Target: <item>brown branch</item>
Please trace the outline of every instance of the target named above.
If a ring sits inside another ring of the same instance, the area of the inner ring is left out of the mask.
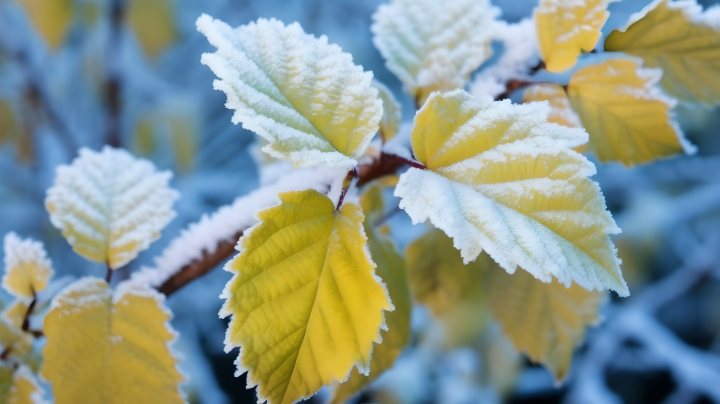
[[[210,271],[223,261],[232,255],[235,250],[234,248],[238,240],[244,232],[240,231],[234,235],[231,239],[221,241],[216,247],[215,251],[211,253],[204,251],[201,258],[192,261],[188,264],[184,266],[176,273],[168,279],[161,286],[157,287],[158,291],[168,296],[195,279],[204,275]]]
[[[223,261],[231,256],[235,250],[234,248],[238,240],[242,235],[244,231],[239,231],[230,239],[221,241],[216,247],[215,251],[211,253],[204,251],[202,257],[194,260],[183,267],[161,285],[157,287],[158,291],[168,296],[192,281],[206,274]],[[383,153],[379,158],[374,160],[372,164],[368,165],[363,165],[359,167],[358,181],[357,186],[360,186],[380,177],[395,173],[402,165],[410,165],[414,167],[424,169],[425,167],[418,162],[406,159],[399,156]],[[351,171],[348,176],[354,176]]]
[[[106,66],[107,78],[105,84],[105,99],[108,112],[108,117],[106,139],[106,143],[112,147],[121,147],[120,129],[120,125],[122,109],[122,78],[119,71],[120,67],[120,40],[123,20],[125,13],[125,4],[124,0],[112,0],[110,10],[110,24],[111,28],[110,33],[107,52],[106,62],[109,66]]]
[[[33,292],[33,299],[28,308],[24,316],[21,328],[24,332],[29,330],[29,319],[34,309],[37,302],[37,298],[34,291]]]
[[[513,79],[506,83],[506,91],[496,97],[495,100],[498,101],[510,98],[511,94],[515,91],[519,89],[524,88],[536,83],[532,81],[518,80]]]

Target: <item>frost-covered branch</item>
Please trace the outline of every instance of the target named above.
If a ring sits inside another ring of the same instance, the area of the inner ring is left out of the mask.
[[[275,183],[264,186],[246,196],[237,198],[232,204],[221,208],[210,216],[203,216],[198,222],[190,224],[155,260],[155,268],[144,267],[132,276],[131,281],[145,283],[156,288],[164,294],[169,295],[193,280],[207,273],[232,254],[238,240],[244,231],[256,223],[255,212],[279,203],[277,196],[280,192],[315,189],[321,192],[327,192],[335,179],[337,172],[324,166],[317,166],[309,168],[297,169],[278,179]],[[377,178],[396,172],[401,166],[415,162],[398,156],[382,153],[379,158],[373,160],[371,164],[359,166],[359,180],[357,185],[363,185]]]

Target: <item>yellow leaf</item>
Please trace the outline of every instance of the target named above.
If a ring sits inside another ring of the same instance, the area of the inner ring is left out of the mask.
[[[13,377],[13,385],[9,392],[10,396],[7,404],[35,404],[44,402],[42,399],[44,393],[42,388],[39,384],[36,377],[28,367],[21,364],[14,372]]]
[[[53,274],[52,266],[50,260],[46,257],[46,253],[42,243],[30,239],[22,240],[14,233],[9,233],[4,237],[5,271],[2,280],[2,287],[13,295],[20,298],[33,298],[35,294],[45,289],[46,285]]]
[[[556,278],[568,287],[573,281],[588,289],[613,289],[622,297],[629,294],[620,270],[614,247],[607,235],[620,232],[606,207],[598,185],[587,177],[595,173],[595,166],[572,148],[587,142],[587,134],[583,130],[547,123],[550,106],[539,103],[514,105],[508,100],[495,102],[489,97],[478,99],[461,90],[444,94],[433,93],[416,116],[412,136],[412,146],[416,157],[427,169],[411,168],[401,176],[394,195],[402,198],[400,205],[416,224],[427,220],[453,238],[453,245],[460,251],[465,263],[474,261],[484,249],[504,269],[512,274],[518,266],[546,283]]]
[[[578,116],[572,109],[566,92],[563,87],[557,84],[538,84],[530,87],[524,92],[523,103],[546,101],[549,103],[551,109],[547,119],[548,122],[555,123],[572,128],[583,128]]]
[[[452,239],[439,229],[432,229],[409,245],[407,249],[407,271],[413,297],[419,303],[428,307],[434,317],[438,319],[442,327],[442,333],[437,335],[441,349],[453,349],[457,347],[473,344],[485,329],[487,322],[487,314],[482,288],[482,277],[487,264],[491,259],[484,253],[478,259],[465,265],[459,253],[453,246]]]
[[[164,297],[154,290],[141,286],[126,283],[119,286],[114,296],[106,281],[90,277],[80,279],[65,289],[54,301],[45,319],[44,330],[47,342],[43,352],[45,360],[41,372],[43,377],[51,383],[56,403],[119,404],[184,403],[178,386],[184,379],[177,369],[177,360],[168,346],[177,336],[169,325],[171,315],[163,303]]]
[[[4,309],[2,313],[3,318],[9,322],[14,328],[21,329],[25,317],[29,307],[26,303],[20,300],[16,300],[13,304]]]
[[[382,137],[383,143],[385,143],[396,135],[399,130],[401,123],[401,106],[395,98],[391,90],[382,83],[374,79],[371,84],[378,90],[378,94],[383,103],[383,113],[379,128],[380,133]]]
[[[590,136],[588,147],[595,153],[601,162],[618,161],[628,166],[650,162],[660,158],[671,156],[685,151],[689,153],[694,152],[694,147],[685,140],[678,126],[672,118],[671,112],[676,100],[665,97],[655,85],[660,77],[661,71],[650,69],[644,69],[634,62],[626,60],[609,60],[599,64],[588,66],[576,72],[572,77],[568,86],[568,94],[572,106],[579,116],[584,127]]]
[[[332,382],[345,380],[354,365],[364,373],[368,373],[373,341],[380,342],[379,328],[385,328],[382,310],[393,310],[383,282],[374,274],[374,265],[370,258],[362,225],[364,217],[359,206],[351,202],[345,202],[337,213],[330,198],[312,190],[279,194],[281,204],[258,213],[259,224],[248,231],[238,243],[241,252],[225,268],[234,273],[222,296],[227,299],[220,317],[233,316],[226,337],[226,350],[240,345],[239,369],[248,371],[248,386],[258,385],[257,393],[260,401],[268,400],[270,404],[290,404],[314,394],[319,388]]]
[[[368,246],[373,259],[377,265],[376,273],[385,281],[394,306],[394,311],[385,314],[388,331],[382,333],[382,343],[375,345],[373,351],[370,366],[370,372],[368,376],[355,372],[351,372],[349,379],[335,387],[331,403],[338,404],[345,402],[358,393],[387,369],[391,368],[398,356],[409,342],[410,336],[410,319],[411,307],[410,294],[405,269],[405,261],[391,240],[375,231],[372,224],[384,215],[384,205],[382,197],[382,186],[373,186],[362,196],[360,201],[362,209],[366,214],[364,228],[368,238]]]
[[[428,307],[435,317],[439,317],[451,309],[462,303],[481,301],[483,297],[481,291],[482,277],[489,258],[485,253],[480,259],[465,265],[461,256],[453,246],[452,240],[442,230],[432,229],[409,245],[407,249],[407,265],[408,277],[415,300]]]
[[[580,119],[571,107],[567,94],[563,87],[557,84],[538,84],[530,87],[524,92],[523,103],[541,101],[548,101],[551,109],[547,119],[548,122],[554,123],[573,128],[583,128]],[[584,151],[585,145],[581,145],[573,149],[579,152]]]
[[[72,15],[73,4],[73,0],[16,0],[24,9],[29,19],[50,49],[55,50],[59,48],[62,44],[68,31]]]
[[[669,94],[681,100],[711,104],[720,103],[720,77],[717,73],[720,68],[720,25],[710,12],[702,13],[702,7],[694,1],[678,1],[656,0],[631,17],[626,29],[613,31],[605,40],[605,50],[622,52],[642,58],[645,66],[663,69],[661,84]]]
[[[0,318],[0,343],[3,349],[9,349],[9,357],[21,357],[27,353],[32,349],[33,337],[29,334],[24,332],[18,328],[14,327],[14,325],[4,318]]]
[[[173,43],[177,35],[171,0],[131,0],[127,11],[129,24],[137,37],[146,55],[151,58],[156,58],[168,47]]]
[[[381,5],[373,17],[374,23],[371,28],[375,45],[385,59],[388,69],[394,73],[403,84],[406,91],[415,99],[418,106],[422,105],[432,91],[447,91],[464,87],[473,72],[492,55],[491,44],[493,37],[494,20],[499,14],[499,9],[492,6],[488,0],[450,0],[441,2],[433,0],[392,0],[389,4]]]
[[[284,26],[280,21],[264,19],[233,29],[223,22],[204,15],[197,20],[197,27],[218,50],[212,54],[202,55],[202,63],[208,65],[219,78],[214,83],[214,89],[225,91],[228,100],[225,107],[236,110],[232,120],[271,142],[262,150],[274,157],[302,166],[324,163],[334,168],[353,169],[377,131],[382,115],[382,104],[377,95],[377,90],[371,87],[372,74],[353,64],[352,57],[337,46],[329,44],[325,35],[319,38],[306,34],[297,22]]]
[[[121,267],[136,257],[139,252],[149,247],[151,243],[159,238],[161,229],[176,215],[171,206],[179,194],[167,186],[172,173],[156,171],[154,166],[148,161],[135,158],[124,150],[105,147],[100,153],[81,148],[79,157],[69,166],[59,166],[53,187],[48,190],[45,203],[53,225],[59,228],[76,253],[92,261],[105,262],[113,269]]]
[[[576,285],[567,288],[556,281],[549,284],[543,283],[523,271],[510,275],[499,268],[489,268],[486,277],[486,292],[492,312],[501,325],[505,334],[519,351],[526,352],[533,361],[542,363],[552,371],[557,380],[563,380],[567,374],[574,349],[582,342],[587,325],[594,325],[598,320],[599,306],[605,299],[605,293],[586,290]]]
[[[542,58],[545,62],[547,70],[551,72],[562,72],[574,66],[579,55],[592,51],[601,35],[601,29],[609,17],[607,10],[608,4],[614,0],[540,0],[540,3],[534,14]]]
[[[8,367],[0,366],[0,403],[7,404],[35,404],[42,403],[43,390],[38,383],[36,377],[28,367],[21,365],[14,370]]]

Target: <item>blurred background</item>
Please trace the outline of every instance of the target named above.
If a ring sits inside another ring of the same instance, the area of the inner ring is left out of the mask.
[[[213,49],[195,29],[195,19],[203,12],[237,26],[262,17],[299,22],[307,33],[326,36],[389,87],[403,106],[403,120],[411,121],[415,108],[371,42],[371,17],[382,0],[0,0],[0,237],[10,231],[45,242],[57,274],[56,289],[82,275],[104,276],[105,268],[75,255],[58,230],[50,224],[44,205],[45,191],[52,183],[57,165],[70,163],[81,146],[97,150],[106,144],[126,149],[174,172],[172,186],[180,192],[176,218],[163,232],[163,237],[115,277],[117,282],[151,261],[186,225],[260,186],[258,166],[252,152],[255,135],[231,123],[231,112],[224,108],[225,94],[212,90],[213,73],[200,63],[200,55]],[[412,314],[413,342],[394,366],[354,402],[363,403],[705,403],[720,402],[720,186],[720,113],[707,107],[680,104],[675,112],[688,139],[700,148],[697,153],[630,169],[614,164],[598,165],[597,176],[607,203],[623,232],[614,238],[632,296],[621,301],[613,297],[604,310],[604,324],[590,330],[587,342],[577,351],[567,382],[556,386],[549,372],[517,355],[497,330],[483,332],[481,340],[472,337],[472,325],[440,324],[420,306]],[[245,376],[234,377],[236,352],[222,353],[226,323],[218,318],[219,294],[231,275],[218,268],[172,295],[167,302],[174,314],[173,325],[181,335],[175,347],[183,356],[181,367],[190,380],[185,387],[192,403],[255,403],[254,390],[246,390]],[[609,5],[611,14],[603,34],[626,25],[629,15],[642,9],[649,0],[627,0]],[[399,214],[388,221],[401,251],[424,231],[424,226],[412,226],[407,215]],[[517,22],[530,16],[537,0],[494,0],[506,21]],[[310,401],[323,403],[328,393],[323,390]],[[583,64],[604,55],[584,55]],[[708,8],[717,1],[698,1]],[[441,336],[434,330],[446,328]]]

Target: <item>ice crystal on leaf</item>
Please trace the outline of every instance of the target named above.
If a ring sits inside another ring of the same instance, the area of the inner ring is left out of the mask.
[[[712,104],[720,103],[720,76],[718,72],[720,64],[720,8],[716,7],[703,12],[702,7],[694,0],[673,1],[663,0],[655,0],[640,12],[631,16],[627,28],[613,31],[605,40],[605,51],[618,51],[642,58],[645,66],[663,69],[661,84],[669,94],[684,101]]]
[[[123,266],[160,237],[160,230],[176,215],[171,206],[178,197],[177,192],[168,188],[171,172],[158,172],[149,161],[137,159],[124,150],[105,147],[100,153],[81,148],[80,155],[68,166],[60,166],[53,186],[47,192],[46,205],[52,224],[61,230],[75,252],[91,261],[106,262],[113,269]]]
[[[455,0],[440,2],[432,0],[393,0],[389,4],[380,6],[373,18],[374,22],[371,28],[374,35],[374,43],[385,59],[387,67],[400,79],[406,91],[416,99],[418,105],[422,105],[429,94],[434,91],[447,91],[464,87],[473,72],[486,60],[491,56],[491,48],[493,21],[499,14],[499,10],[491,5],[488,0]]]
[[[353,64],[352,56],[343,52],[337,45],[329,44],[325,35],[319,38],[306,34],[297,22],[286,26],[281,21],[261,19],[234,29],[223,22],[204,15],[197,20],[197,27],[217,49],[216,53],[202,55],[202,63],[210,67],[220,80],[214,81],[214,88],[225,92],[228,98],[226,107],[235,110],[233,121],[271,142],[262,149],[274,157],[290,161],[300,166],[324,163],[335,168],[352,169],[376,132],[382,116],[382,103],[377,96],[377,90],[371,86],[372,74]]]
[[[514,105],[508,100],[494,103],[490,98],[476,99],[461,89],[444,94],[433,93],[416,116],[412,136],[412,146],[416,157],[427,169],[412,168],[400,177],[395,195],[402,198],[400,205],[416,223],[429,220],[451,237],[466,263],[474,260],[484,250],[510,274],[519,266],[544,282],[550,282],[554,277],[568,287],[573,281],[588,289],[612,289],[624,297],[629,293],[621,274],[615,248],[607,235],[620,232],[605,206],[604,199],[597,184],[587,178],[595,173],[594,165],[572,149],[586,142],[588,138],[584,131],[546,122],[550,107],[542,103]]]
[[[14,233],[9,233],[4,237],[5,271],[2,280],[2,287],[15,296],[21,298],[33,298],[35,294],[44,290],[53,272],[50,260],[46,257],[46,253],[42,243],[28,239],[23,241]]]
[[[552,72],[562,72],[574,66],[578,55],[592,51],[601,35],[601,30],[610,15],[607,11],[608,4],[614,0],[541,0],[539,5],[534,14],[542,57],[546,64],[547,69]]]
[[[665,96],[656,85],[662,73],[659,69],[643,69],[636,62],[625,60],[609,60],[599,64],[591,65],[576,72],[572,77],[568,86],[568,93],[571,105],[580,118],[590,137],[589,147],[597,156],[600,161],[618,161],[628,166],[644,163],[685,152],[694,154],[695,148],[684,137],[671,112],[677,100]]]
[[[354,365],[365,374],[369,372],[373,341],[381,342],[379,328],[386,329],[382,310],[393,310],[385,285],[374,273],[375,265],[370,258],[362,225],[364,216],[359,205],[346,201],[337,212],[331,199],[313,190],[280,194],[281,204],[258,213],[259,224],[247,231],[237,244],[241,252],[225,268],[235,274],[222,295],[226,300],[220,316],[233,315],[226,336],[226,350],[241,346],[238,362],[239,372],[248,371],[248,386],[258,385],[257,393],[261,401],[266,400],[271,404],[289,404],[310,396],[324,385],[345,380]]]

